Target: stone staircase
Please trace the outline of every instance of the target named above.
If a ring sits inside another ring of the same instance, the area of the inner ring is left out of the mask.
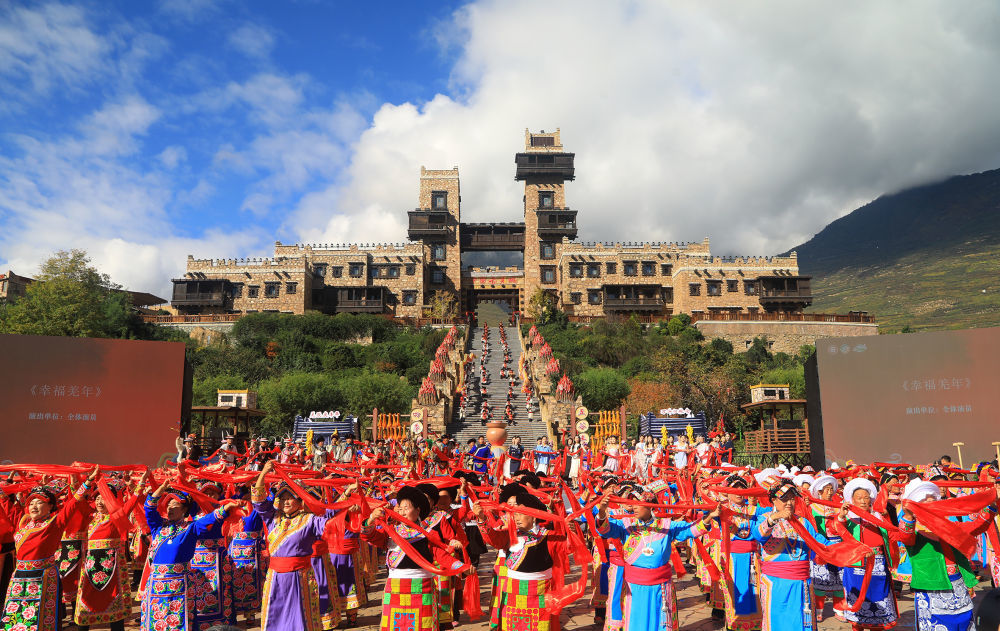
[[[481,407],[479,359],[482,355],[483,324],[489,325],[489,340],[491,351],[486,365],[489,378],[487,385],[488,398],[493,410],[493,421],[502,421],[509,381],[500,377],[500,371],[503,364],[503,349],[500,340],[499,325],[502,321],[507,331],[507,340],[511,357],[509,366],[516,370],[522,350],[516,330],[509,326],[510,311],[495,303],[482,303],[477,309],[477,327],[472,330],[469,340],[470,344],[468,351],[476,355],[475,369],[470,387],[471,403],[466,421],[461,422],[457,408],[447,431],[464,447],[468,439],[484,435],[486,428],[482,425],[479,414]],[[507,445],[511,444],[513,436],[520,436],[523,445],[528,449],[534,446],[538,437],[548,436],[538,411],[536,399],[532,422],[528,422],[525,407],[525,397],[521,390],[523,383],[517,378],[514,388],[513,408],[516,425],[508,425]]]

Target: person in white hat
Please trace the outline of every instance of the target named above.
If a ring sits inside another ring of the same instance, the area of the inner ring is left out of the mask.
[[[941,498],[941,489],[932,482],[914,478],[905,486],[902,497],[904,503],[899,522],[903,542],[907,547],[912,566],[912,586],[917,631],[936,631],[943,628],[952,631],[974,631],[972,590],[979,582],[972,570],[969,560],[962,552],[943,542],[939,536],[917,521],[912,510],[907,506],[908,502],[917,503],[932,502]],[[996,516],[997,509],[995,502],[983,509],[972,524],[964,524],[971,536],[976,536],[987,529]]]
[[[815,596],[814,605],[817,623],[823,619],[825,603],[828,599],[832,601],[834,613],[842,619],[844,606],[844,591],[842,579],[842,568],[831,564],[818,563],[814,556],[810,561],[810,572]],[[823,474],[816,477],[810,485],[809,494],[814,498],[825,501],[832,501],[839,486],[837,479],[832,476]],[[830,531],[828,521],[836,516],[838,509],[813,503],[810,505],[817,528],[836,544],[842,539]]]
[[[892,578],[889,568],[889,551],[896,542],[890,542],[888,531],[867,522],[851,511],[846,517],[840,515],[837,530],[875,549],[876,553],[872,562],[871,574],[864,602],[857,611],[851,611],[858,599],[867,572],[862,562],[843,568],[842,576],[847,606],[843,614],[845,619],[852,624],[852,629],[887,629],[896,625],[898,618],[898,607],[892,587]],[[872,505],[878,493],[875,484],[866,478],[859,477],[851,480],[844,487],[844,502],[889,521],[886,516],[873,511]]]

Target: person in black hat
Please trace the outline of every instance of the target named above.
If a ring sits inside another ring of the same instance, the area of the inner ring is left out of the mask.
[[[378,547],[388,547],[387,559],[388,575],[384,590],[381,629],[400,629],[393,621],[401,618],[408,621],[408,631],[436,631],[438,627],[439,609],[436,596],[438,586],[434,575],[422,566],[437,563],[443,568],[459,569],[463,564],[437,546],[433,547],[421,532],[402,522],[387,523],[393,516],[383,507],[377,507],[368,517],[362,531],[362,539]],[[415,525],[427,518],[431,511],[431,505],[424,493],[412,486],[402,486],[396,494],[396,514]],[[403,548],[399,540],[405,541],[412,552]]]

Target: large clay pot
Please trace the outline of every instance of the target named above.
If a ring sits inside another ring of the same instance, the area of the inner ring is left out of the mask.
[[[507,426],[506,422],[490,422],[486,424],[486,440],[492,445],[496,447],[500,447],[504,445],[507,435]]]

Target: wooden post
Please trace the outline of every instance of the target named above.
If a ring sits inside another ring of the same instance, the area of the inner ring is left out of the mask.
[[[576,414],[577,408],[574,402],[570,407],[571,412],[569,421],[570,427],[570,436],[575,439],[577,434],[576,425]]]
[[[964,466],[962,457],[961,448],[965,444],[962,442],[956,442],[952,444],[957,448],[960,468],[964,469]]]
[[[622,442],[626,439],[627,433],[626,410],[625,406],[621,405],[619,409],[620,431],[620,441]]]
[[[373,438],[373,443],[378,440],[378,410],[375,406],[372,413],[372,425],[371,429]]]
[[[991,444],[995,447],[997,455],[998,466],[1000,466],[1000,441],[995,441]]]

